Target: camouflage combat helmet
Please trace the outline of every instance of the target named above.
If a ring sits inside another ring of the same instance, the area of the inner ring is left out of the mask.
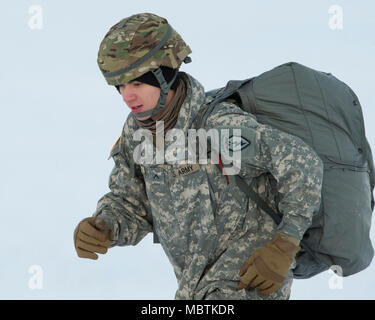
[[[150,13],[144,13],[131,16],[122,20],[113,26],[105,36],[100,45],[97,62],[106,80],[109,85],[117,86],[131,81],[150,71],[154,74],[160,85],[161,93],[157,107],[155,109],[137,114],[136,117],[143,117],[157,114],[165,105],[167,94],[177,75],[179,68],[183,62],[187,63],[191,61],[188,56],[191,52],[191,50],[178,33],[171,27],[166,19]],[[168,84],[166,81],[160,69],[162,65],[176,70],[175,76]]]

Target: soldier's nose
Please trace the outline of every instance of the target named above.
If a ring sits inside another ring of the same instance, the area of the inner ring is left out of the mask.
[[[121,93],[122,95],[123,101],[128,104],[132,102],[136,99],[136,95],[131,90],[124,88]]]

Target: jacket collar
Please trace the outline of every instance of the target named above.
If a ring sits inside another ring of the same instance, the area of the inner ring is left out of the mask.
[[[187,94],[182,106],[181,107],[176,124],[174,128],[176,129],[180,129],[187,134],[187,129],[191,128],[192,124],[198,113],[200,108],[205,102],[205,92],[204,88],[200,82],[190,75],[182,72],[181,77],[186,84],[187,90]]]

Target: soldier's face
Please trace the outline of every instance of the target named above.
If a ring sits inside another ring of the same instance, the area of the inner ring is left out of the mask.
[[[128,106],[134,114],[151,110],[155,108],[159,99],[161,90],[159,88],[140,82],[135,81],[123,84],[119,87],[121,95],[124,101]],[[151,117],[140,117],[139,120],[145,120]]]

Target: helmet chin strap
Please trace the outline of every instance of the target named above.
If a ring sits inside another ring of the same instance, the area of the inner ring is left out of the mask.
[[[171,81],[167,83],[160,68],[159,68],[151,70],[152,74],[153,73],[160,85],[161,91],[159,99],[157,103],[156,107],[151,110],[134,114],[136,118],[154,116],[157,114],[165,107],[168,94],[170,89],[176,78],[178,74],[178,68],[176,71],[174,76]]]

